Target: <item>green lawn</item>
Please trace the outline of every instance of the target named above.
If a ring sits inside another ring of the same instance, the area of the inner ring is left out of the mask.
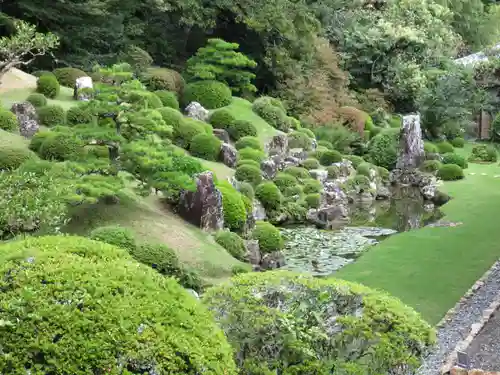
[[[16,102],[21,102],[25,100],[32,93],[36,90],[29,88],[25,88],[23,89],[15,89],[9,90],[5,92],[0,93],[0,102],[5,108],[10,109],[12,105]],[[57,104],[61,106],[66,110],[71,107],[78,103],[78,102],[73,99],[73,89],[65,87],[61,87],[60,93],[56,99],[49,99],[47,104]]]
[[[457,227],[424,228],[396,235],[389,238],[363,255],[359,260],[336,273],[335,277],[341,278],[362,283],[368,286],[386,290],[420,312],[432,324],[437,323],[444,315],[462,296],[493,264],[500,256],[500,229],[497,221],[500,214],[500,167],[496,164],[470,164],[466,171],[466,179],[458,182],[448,182],[441,188],[454,198],[442,208],[446,215],[445,220],[464,223]],[[466,149],[458,152],[467,154],[471,147],[469,144]]]

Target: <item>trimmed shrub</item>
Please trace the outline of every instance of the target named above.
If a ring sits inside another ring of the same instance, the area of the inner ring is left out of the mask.
[[[323,189],[322,183],[317,180],[313,179],[309,179],[305,181],[304,182],[303,187],[303,191],[305,194],[318,193]]]
[[[282,105],[279,105],[275,98],[268,97],[260,97],[253,102],[252,106],[252,110],[269,124],[275,128],[284,132],[288,131],[291,125],[291,122],[286,115],[286,113]]]
[[[455,148],[463,148],[465,144],[465,142],[464,138],[458,137],[457,137],[451,140],[452,147],[453,146]]]
[[[250,136],[251,137],[257,137],[257,130],[255,126],[251,122],[244,120],[236,120],[229,126],[228,131],[229,135],[235,140],[239,140],[241,138]]]
[[[447,153],[443,155],[442,163],[445,164],[454,164],[459,165],[462,169],[466,169],[468,166],[467,160],[463,157],[462,156],[455,153]]]
[[[36,92],[42,94],[46,97],[51,99],[55,98],[59,95],[60,89],[60,84],[55,76],[48,75],[44,75],[37,79],[37,83]]]
[[[310,129],[305,128],[301,128],[296,131],[303,133],[309,138],[315,139],[315,135],[314,134]]]
[[[442,164],[440,161],[436,160],[425,160],[420,167],[421,170],[425,172],[431,173],[435,173],[436,172],[441,168]]]
[[[342,160],[342,156],[339,151],[333,150],[327,150],[322,153],[322,154],[319,160],[322,166],[329,166],[334,163],[341,162]]]
[[[240,149],[238,152],[238,159],[246,159],[253,160],[259,163],[259,167],[260,167],[260,163],[266,158],[266,154],[262,151],[247,147],[247,148]]]
[[[229,110],[225,109],[220,109],[218,110],[213,112],[210,116],[208,120],[209,123],[215,128],[228,130],[236,120],[235,118]]]
[[[116,246],[131,252],[136,248],[136,239],[135,234],[132,230],[128,228],[115,225],[110,226],[106,226],[94,229],[90,234],[90,238],[94,240],[104,242],[108,244]]]
[[[307,169],[300,167],[293,166],[285,168],[283,172],[287,174],[291,175],[297,178],[303,179],[307,179],[310,178],[310,175]]]
[[[183,96],[183,102],[185,106],[192,102],[197,102],[207,109],[214,109],[224,107],[230,104],[232,100],[232,96],[231,89],[223,83],[215,81],[210,81],[200,81],[187,84]]]
[[[242,198],[242,195],[229,184],[229,183],[225,181],[217,185],[218,190],[220,191],[222,195],[224,216],[224,223],[226,227],[233,231],[238,231],[242,230],[245,224],[247,219],[247,215],[245,205]]]
[[[386,130],[383,131],[372,139],[369,144],[368,153],[370,161],[374,164],[385,168],[391,170],[395,167],[397,159],[397,141],[399,133],[398,129],[389,129],[393,132]]]
[[[301,166],[306,169],[309,170],[318,169],[320,166],[320,164],[318,160],[313,158],[309,158],[301,162]]]
[[[0,129],[4,130],[8,132],[14,132],[18,130],[19,128],[19,124],[16,116],[11,112],[2,108],[0,108]]]
[[[64,110],[61,106],[57,105],[46,105],[48,106],[41,107],[37,109],[37,112],[40,124],[47,127],[53,127],[59,125],[64,125],[66,120],[66,114]]]
[[[283,193],[285,197],[292,197],[297,196],[301,197],[303,194],[303,187],[299,185],[294,185],[296,186],[287,187],[284,191]]]
[[[278,228],[268,222],[261,221],[257,221],[254,229],[252,232],[252,238],[258,240],[261,253],[264,254],[282,250],[284,246],[284,241]]]
[[[246,136],[241,138],[235,143],[235,146],[238,151],[239,150],[245,148],[251,148],[257,150],[262,151],[263,149],[261,142],[257,137],[251,136]]]
[[[218,244],[224,248],[235,258],[242,261],[245,261],[246,248],[243,240],[238,234],[225,230],[221,230],[223,231],[218,231],[215,235],[215,240]]]
[[[44,70],[38,70],[33,72],[30,74],[38,78],[44,75],[51,75],[55,77],[54,73],[50,71]]]
[[[473,162],[475,161],[478,162],[493,162],[497,161],[497,152],[494,146],[488,145],[478,145],[473,147],[471,154],[468,159]]]
[[[2,329],[0,344],[5,360],[0,361],[0,373],[23,374],[30,368],[41,374],[98,374],[104,371],[115,374],[126,372],[138,374],[151,370],[162,374],[173,373],[203,373],[207,375],[226,374],[233,375],[237,374],[231,350],[222,332],[213,321],[212,315],[173,279],[164,277],[133,260],[126,251],[104,243],[76,236],[31,237],[21,241],[14,241],[0,246],[0,277],[2,281],[2,318],[4,322],[16,322],[20,311],[29,311],[15,329]],[[82,350],[82,345],[96,350]],[[43,353],[43,357],[36,356],[32,353]]]
[[[19,168],[23,163],[27,161],[36,159],[36,155],[30,150],[25,148],[5,145],[0,148],[0,170],[13,170]]]
[[[274,179],[274,182],[281,192],[284,192],[287,188],[292,187],[298,185],[298,183],[297,178],[290,174],[285,173],[283,172],[279,172]]]
[[[74,88],[76,79],[81,77],[88,76],[85,72],[79,69],[70,67],[66,67],[60,68],[54,70],[53,72],[57,79],[60,84],[67,87]]]
[[[455,164],[443,164],[439,169],[437,173],[438,177],[445,181],[449,181],[463,179],[464,175],[463,171],[461,167]]]
[[[84,147],[81,140],[69,134],[57,133],[52,136],[46,137],[40,147],[39,152],[40,157],[46,160],[64,161],[69,160],[78,160],[84,153]]]
[[[43,94],[39,93],[32,93],[27,97],[26,101],[30,103],[35,107],[41,107],[47,105],[47,99]]]
[[[301,148],[307,151],[311,149],[312,147],[312,139],[310,138],[304,133],[300,131],[294,131],[288,135],[288,142],[289,148]]]
[[[361,157],[356,155],[343,155],[343,159],[345,159],[351,161],[352,164],[355,169],[362,163],[366,161]]]
[[[181,112],[172,108],[168,107],[163,107],[156,110],[161,114],[161,115],[166,124],[173,127],[173,129],[179,128],[184,122],[184,117]]]
[[[129,103],[132,104],[135,109],[155,109],[162,108],[163,104],[158,96],[151,92],[146,91],[142,90],[134,90],[129,92],[124,96],[124,100]]]
[[[426,141],[424,143],[424,151],[426,154],[431,153],[439,153],[439,150],[437,146],[433,143]]]
[[[443,141],[436,144],[436,145],[440,154],[450,153],[454,152],[454,148],[453,148],[452,144],[446,141]]]
[[[281,206],[283,198],[281,193],[277,186],[272,181],[267,181],[258,185],[255,191],[255,196],[263,205],[267,209],[272,210],[276,210]]]
[[[198,134],[192,138],[189,148],[191,155],[207,160],[216,161],[218,158],[220,153],[221,143],[220,139],[213,135],[205,134]]]
[[[180,109],[179,101],[178,101],[176,93],[170,91],[164,90],[158,90],[153,93],[161,100],[163,106],[166,107],[172,108],[178,110]]]
[[[365,177],[370,177],[370,171],[375,168],[374,167],[372,164],[365,162],[363,162],[358,166],[356,170],[357,174],[367,176]]]
[[[236,168],[235,176],[236,180],[242,182],[247,182],[255,186],[259,184],[262,180],[262,174],[260,168],[250,165],[245,164],[240,166]]]
[[[325,147],[326,149],[333,150],[334,148],[332,143],[328,141],[324,140],[321,140],[317,142],[318,146]]]
[[[251,184],[247,182],[240,182],[238,185],[238,190],[241,194],[245,196],[251,200],[253,200],[255,195],[254,190]]]
[[[202,134],[206,135],[206,132],[202,122],[197,120],[189,119],[185,119],[181,126],[174,127],[174,132],[173,136],[176,144],[182,148],[189,149],[193,138],[198,135]]]
[[[380,177],[383,181],[388,181],[390,176],[390,173],[386,168],[382,167],[377,167],[377,170]]]
[[[339,176],[340,178],[341,172],[342,172],[340,167],[336,165],[333,165],[326,168],[328,174],[328,178],[331,179],[337,179]]]
[[[164,90],[174,92],[180,97],[184,90],[185,82],[181,74],[173,70],[165,68],[151,67],[146,70],[140,77],[140,81],[151,91]]]
[[[237,161],[237,167],[244,165],[250,165],[258,169],[260,169],[260,163],[254,160],[248,159],[241,159]]]
[[[305,196],[305,202],[307,206],[307,208],[317,208],[320,206],[321,196],[319,193],[312,193]]]
[[[33,151],[38,154],[40,150],[41,146],[46,139],[55,135],[56,133],[49,131],[39,131],[35,133],[31,139],[29,146],[29,149]]]
[[[288,271],[272,271],[261,273],[242,274],[209,290],[202,296],[204,304],[210,308],[215,315],[215,319],[225,332],[235,351],[235,356],[246,374],[331,374],[335,368],[335,374],[392,374],[403,368],[411,374],[420,366],[420,359],[435,342],[435,333],[432,327],[415,311],[397,299],[383,292],[371,289],[361,285],[334,278],[320,278]],[[352,353],[354,343],[358,343],[355,355],[339,355],[339,353]],[[269,345],[274,351],[262,350],[262,343]],[[290,327],[293,327],[293,338],[290,337]],[[334,310],[336,319],[331,318]]]
[[[76,106],[69,109],[66,114],[66,121],[68,125],[89,124],[94,123],[94,115],[89,107]]]

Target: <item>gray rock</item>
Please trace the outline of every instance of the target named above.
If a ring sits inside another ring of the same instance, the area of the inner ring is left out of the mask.
[[[310,170],[309,172],[312,178],[317,180],[321,182],[321,183],[325,183],[327,181],[328,177],[328,173],[326,170],[314,169],[315,170]]]
[[[441,162],[443,161],[443,157],[438,153],[426,153],[425,155],[425,159],[428,160],[436,160]]]
[[[221,145],[220,156],[220,160],[227,166],[233,169],[236,165],[237,159],[237,152],[236,148],[228,143],[222,143]]]
[[[261,260],[262,259],[258,240],[246,240],[245,243],[246,252],[245,257],[249,263],[255,266],[260,266]]]
[[[418,168],[425,158],[424,149],[424,145],[420,123],[420,114],[414,115],[407,115],[403,117],[402,126],[400,136],[400,145],[398,158],[396,167],[404,170]]]
[[[223,142],[225,143],[229,143],[230,142],[230,138],[228,133],[226,130],[222,129],[213,129],[213,134]]]
[[[266,147],[267,152],[270,156],[277,155],[281,156],[284,158],[288,153],[288,139],[287,135],[283,134],[281,134],[273,137]]]
[[[283,168],[285,168],[291,166],[298,166],[300,163],[300,159],[297,158],[292,156],[287,156],[285,159],[283,164],[284,164]]]
[[[300,160],[301,161],[307,159],[308,153],[302,148],[294,148],[289,150],[289,155]]]
[[[262,221],[267,219],[266,211],[265,210],[262,204],[256,199],[254,199],[253,204],[253,208],[252,215],[255,221]]]
[[[284,254],[280,251],[270,253],[262,255],[262,258],[260,266],[262,270],[273,270],[279,268],[280,268],[286,265]]]
[[[31,138],[39,129],[39,123],[37,113],[35,107],[31,103],[27,102],[20,103],[16,103],[12,105],[11,110],[15,115],[19,123],[19,130],[21,135],[27,138]]]
[[[191,102],[185,109],[185,110],[187,117],[206,122],[208,120],[209,116],[209,111],[204,108],[200,103],[196,102]]]
[[[376,199],[381,200],[389,199],[391,197],[391,193],[389,188],[387,186],[383,185],[378,185],[376,191]]]
[[[326,206],[317,209],[310,209],[306,215],[306,219],[311,223],[319,227],[326,229],[332,229],[337,228],[347,223],[349,219],[349,215],[347,207],[341,204],[336,205]]]
[[[73,96],[75,100],[84,101],[88,101],[92,99],[93,93],[93,82],[91,77],[85,76],[84,77],[80,77],[75,80],[75,85],[74,89]]]
[[[265,179],[274,179],[278,171],[278,166],[276,162],[272,159],[268,159],[261,162],[261,170]]]
[[[187,291],[191,294],[197,299],[199,300],[200,299],[199,295],[195,290],[191,289],[186,289],[186,291]]]
[[[354,170],[351,160],[343,159],[341,162],[333,163],[331,167],[335,167],[337,172],[335,178],[335,179],[339,180],[339,178],[341,182],[343,182],[355,172],[355,168]]]

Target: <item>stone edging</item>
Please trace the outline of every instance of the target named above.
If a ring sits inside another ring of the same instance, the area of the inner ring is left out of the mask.
[[[471,324],[468,336],[463,340],[457,343],[453,351],[448,355],[445,363],[441,368],[440,373],[443,374],[449,372],[455,363],[457,358],[457,352],[466,350],[473,340],[489,320],[494,313],[500,306],[500,295],[494,300],[493,300],[487,308],[483,310],[481,319],[477,322]],[[466,301],[470,297],[479,289],[484,285],[485,281],[489,276],[493,270],[495,268],[500,265],[500,261],[496,261],[493,266],[477,281],[473,285],[454,307],[450,309],[436,327],[442,327],[451,319],[462,303]]]

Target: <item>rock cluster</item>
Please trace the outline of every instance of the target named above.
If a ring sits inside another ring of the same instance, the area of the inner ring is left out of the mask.
[[[196,102],[192,102],[185,108],[186,116],[197,120],[206,122],[208,120],[209,116],[209,111],[203,107],[200,103]]]
[[[93,87],[93,83],[92,78],[87,76],[83,76],[76,79],[75,81],[75,85],[74,89],[73,96],[75,100],[84,101],[89,101],[92,97]]]
[[[264,271],[271,270],[283,267],[286,265],[284,253],[280,251],[273,252],[271,253],[261,254],[259,244],[257,240],[245,240],[246,253],[245,257],[248,262],[253,266],[253,271]]]
[[[11,110],[15,115],[19,123],[19,130],[21,135],[27,138],[31,138],[39,129],[39,123],[38,118],[35,107],[31,103],[27,102],[20,103],[15,103],[11,108]]]

